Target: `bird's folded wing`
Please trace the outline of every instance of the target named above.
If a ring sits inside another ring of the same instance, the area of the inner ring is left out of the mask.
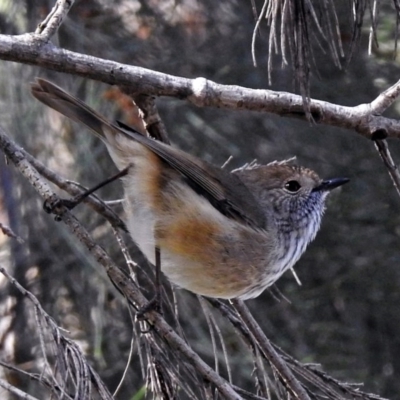
[[[265,228],[265,214],[252,194],[238,176],[194,157],[189,154],[143,135],[132,128],[120,123],[114,125],[82,101],[66,92],[61,88],[51,82],[39,78],[31,86],[31,92],[40,101],[77,122],[83,123],[104,141],[108,141],[104,133],[104,128],[114,130],[116,134],[122,134],[129,138],[138,142],[153,152],[163,160],[171,167],[180,172],[192,189],[207,199],[217,209],[226,216],[247,225],[260,229]]]
[[[115,128],[152,151],[162,159],[170,166],[179,172],[185,177],[187,182],[195,191],[209,200],[211,204],[227,217],[232,218],[245,224],[261,229],[265,228],[265,217],[263,212],[259,205],[249,190],[237,176],[229,172],[193,157],[189,154],[180,150],[155,140],[144,136],[131,128],[119,122]]]

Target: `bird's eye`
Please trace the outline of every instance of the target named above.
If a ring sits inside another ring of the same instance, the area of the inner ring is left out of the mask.
[[[286,182],[284,186],[284,188],[288,191],[292,193],[296,193],[301,187],[300,183],[298,181],[294,180],[289,180],[291,181]]]

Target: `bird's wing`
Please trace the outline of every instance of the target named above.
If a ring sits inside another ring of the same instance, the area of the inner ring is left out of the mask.
[[[103,141],[108,142],[105,132],[110,130],[116,134],[121,134],[141,144],[161,158],[172,168],[181,173],[190,187],[195,191],[206,198],[212,205],[224,215],[247,225],[260,229],[266,228],[265,214],[252,194],[238,176],[208,163],[180,150],[145,136],[132,128],[120,123],[112,124],[82,101],[66,92],[61,88],[46,80],[38,78],[31,86],[31,92],[38,100],[75,121],[83,123],[94,131]]]
[[[227,217],[232,218],[241,222],[261,229],[265,227],[265,217],[263,211],[251,193],[238,176],[190,155],[178,149],[144,136],[130,127],[118,122],[118,129],[126,135],[143,145],[157,155],[171,167],[178,171],[185,177],[187,182],[195,191],[209,200],[212,205]]]

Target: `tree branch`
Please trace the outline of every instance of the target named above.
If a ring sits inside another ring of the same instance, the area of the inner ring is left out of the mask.
[[[371,113],[378,115],[382,114],[385,110],[389,108],[400,95],[400,80],[380,94],[377,98],[370,103]]]
[[[375,146],[383,162],[386,167],[399,196],[400,194],[400,174],[397,166],[394,162],[389,149],[388,144],[386,140],[375,140]]]
[[[39,161],[23,149],[19,149],[28,162],[44,177],[72,196],[78,196],[84,193],[86,191],[75,184],[63,178],[59,175],[45,166],[44,164]],[[127,231],[126,225],[116,213],[106,204],[94,194],[93,194],[83,200],[84,203],[89,205],[94,210],[108,220],[112,226],[119,228],[125,231]]]
[[[45,42],[48,42],[56,33],[66,17],[75,0],[57,0],[57,1],[53,8],[44,21],[39,24],[37,29],[35,33],[40,35],[41,39]]]
[[[310,398],[302,385],[294,376],[284,361],[277,353],[271,343],[265,335],[245,305],[243,301],[239,300],[232,300],[231,302],[235,309],[250,331],[258,345],[260,349],[273,367],[280,376],[285,385],[290,389],[294,396],[300,400],[310,400]]]
[[[88,363],[79,346],[73,341],[68,338],[62,333],[62,329],[58,326],[50,315],[45,312],[37,298],[31,292],[27,290],[13,277],[0,265],[0,271],[17,289],[23,296],[27,297],[33,305],[35,309],[36,322],[39,328],[39,334],[41,345],[41,350],[45,360],[44,365],[48,365],[46,353],[46,341],[44,339],[44,331],[43,320],[53,339],[53,344],[56,351],[56,357],[59,363],[58,368],[63,369],[69,373],[62,377],[65,383],[70,376],[75,383],[76,398],[88,398],[88,395],[91,391],[90,387],[92,383],[96,387],[101,400],[111,400],[112,396],[94,369]],[[70,398],[64,391],[63,385],[57,385],[57,379],[48,379],[43,376],[46,366],[40,374],[27,373],[21,369],[6,365],[6,363],[0,361],[1,365],[14,371],[27,375],[32,379],[51,389],[56,393],[61,392],[61,397]],[[1,382],[1,386],[24,399],[34,399],[33,397],[10,385],[5,387]],[[79,360],[78,363],[72,361],[72,359]],[[55,373],[49,369],[47,373]]]
[[[29,400],[40,400],[37,398],[32,396],[13,386],[6,381],[2,379],[0,379],[0,387],[1,387],[6,390],[18,397],[22,399]]]
[[[134,102],[140,111],[140,115],[145,125],[146,129],[150,136],[166,144],[170,144],[169,137],[165,126],[158,112],[155,102],[154,96],[150,96],[143,94],[134,94],[132,95]]]
[[[50,43],[44,43],[41,36],[36,34],[27,34],[16,36],[0,35],[0,59],[39,66],[52,70],[81,76],[110,84],[115,84],[128,87],[131,92],[141,93],[151,96],[168,96],[187,100],[199,107],[213,107],[240,110],[249,110],[274,114],[294,118],[306,119],[302,97],[291,93],[268,90],[259,90],[230,85],[222,85],[203,78],[189,79],[166,74],[139,67],[123,64],[78,53],[59,48]],[[316,123],[350,129],[369,139],[375,139],[378,133],[380,139],[387,137],[400,138],[400,121],[376,115],[378,110],[380,114],[386,106],[391,103],[398,94],[399,81],[371,103],[352,107],[343,106],[319,100],[310,99],[310,109],[313,119]]]

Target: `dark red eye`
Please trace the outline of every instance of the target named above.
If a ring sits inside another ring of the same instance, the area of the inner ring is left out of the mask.
[[[294,180],[289,180],[291,181],[286,182],[284,187],[285,187],[286,190],[292,193],[296,193],[301,187],[300,183],[298,181]]]

